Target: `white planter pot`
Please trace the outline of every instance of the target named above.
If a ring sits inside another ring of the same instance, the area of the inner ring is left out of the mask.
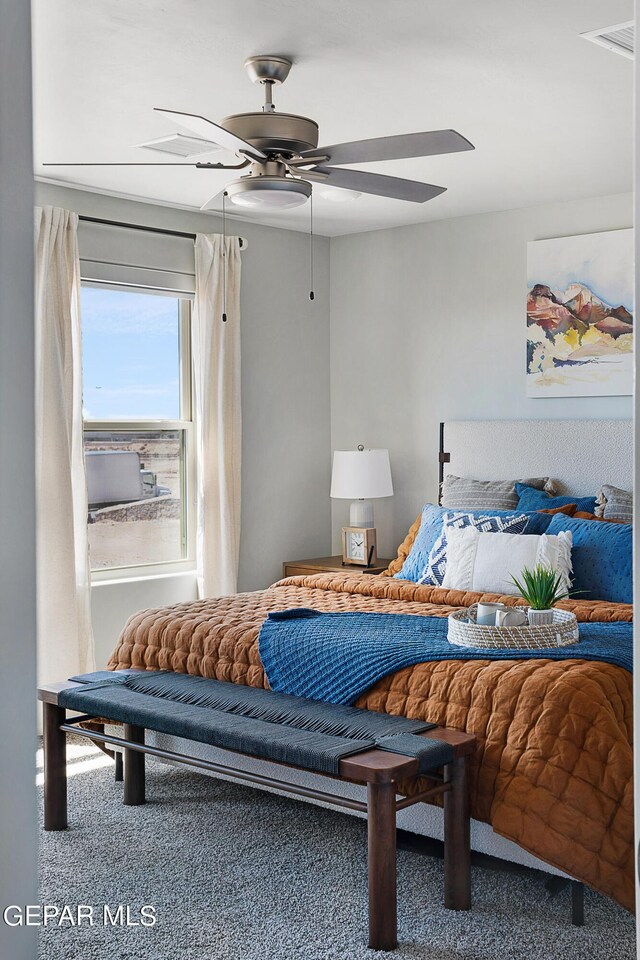
[[[553,608],[545,610],[535,610],[529,607],[528,612],[528,621],[531,626],[549,625],[553,623],[554,613]]]

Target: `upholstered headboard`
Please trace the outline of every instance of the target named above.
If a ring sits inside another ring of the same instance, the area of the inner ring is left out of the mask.
[[[512,479],[539,476],[550,476],[558,479],[564,491],[582,495],[594,495],[604,482],[629,490],[633,489],[633,424],[631,420],[511,420],[479,421],[449,421],[441,425],[441,458],[442,476],[449,474],[478,479]]]

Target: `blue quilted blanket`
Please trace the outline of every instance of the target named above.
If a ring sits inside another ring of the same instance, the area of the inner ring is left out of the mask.
[[[457,647],[447,642],[447,618],[400,614],[351,612],[343,613],[323,613],[310,609],[300,608],[271,613],[263,624],[259,638],[259,652],[271,688],[276,691],[332,703],[351,704],[379,679],[404,667],[427,661],[454,660],[523,660],[533,659],[574,660],[579,659],[606,662],[632,672],[633,655],[632,650],[633,625],[629,623],[585,623],[579,625],[579,642],[571,646],[540,650],[493,650]]]

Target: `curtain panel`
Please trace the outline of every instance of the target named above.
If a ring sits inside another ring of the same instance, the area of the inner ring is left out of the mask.
[[[90,603],[90,574],[87,525],[87,497],[83,449],[81,324],[80,317],[80,272],[77,238],[78,215],[59,208],[45,207],[35,209],[35,336],[36,390],[36,536],[37,558],[38,681],[46,683],[95,669]]]
[[[196,287],[192,325],[192,347],[195,394],[198,471],[197,544],[199,596],[216,596],[235,593],[237,589],[240,535],[241,471],[240,281],[241,277],[241,257],[238,237],[198,234],[195,243],[195,265]]]

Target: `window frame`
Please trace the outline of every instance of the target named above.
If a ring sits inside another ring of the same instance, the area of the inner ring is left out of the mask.
[[[178,344],[180,391],[180,418],[170,420],[125,418],[113,420],[83,418],[83,436],[85,431],[144,432],[152,433],[167,430],[179,431],[182,435],[182,461],[181,496],[183,508],[182,529],[181,534],[183,557],[177,560],[135,565],[109,566],[90,570],[91,583],[102,583],[106,581],[139,580],[175,574],[182,574],[196,570],[196,529],[197,483],[196,430],[191,343],[192,295],[182,291],[170,291],[137,284],[126,284],[92,280],[81,278],[81,286],[117,290],[169,297],[179,301],[179,319]]]

